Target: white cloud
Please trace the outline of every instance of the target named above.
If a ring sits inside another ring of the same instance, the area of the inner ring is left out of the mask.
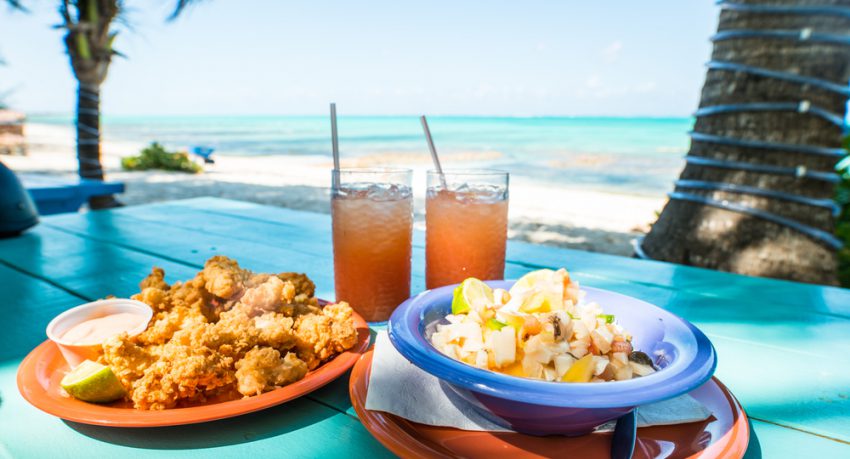
[[[605,61],[610,63],[616,61],[619,57],[621,53],[623,46],[622,41],[616,40],[603,49],[602,54]]]
[[[633,92],[639,94],[643,94],[652,92],[657,89],[657,85],[655,81],[649,81],[637,84],[633,87]]]
[[[479,98],[484,98],[488,97],[495,92],[496,88],[491,84],[487,82],[483,82],[479,84],[478,88],[473,91],[473,96]]]

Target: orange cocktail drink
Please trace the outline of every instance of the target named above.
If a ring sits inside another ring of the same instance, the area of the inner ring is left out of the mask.
[[[404,169],[343,169],[335,173],[331,200],[332,212],[335,288],[337,301],[346,301],[362,316],[368,321],[386,321],[395,308],[410,296],[412,227],[412,171]]]
[[[508,176],[506,172],[480,170],[467,171],[445,171],[445,182],[435,171],[429,171],[426,204],[426,287],[432,288],[461,282],[469,276],[484,280],[502,279],[504,274],[508,211]]]

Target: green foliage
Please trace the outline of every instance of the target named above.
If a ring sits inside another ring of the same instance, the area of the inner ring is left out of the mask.
[[[836,202],[841,206],[841,213],[836,222],[836,236],[844,242],[844,247],[839,250],[838,254],[839,270],[838,274],[840,283],[843,287],[850,288],[850,156],[846,156],[837,166],[837,171],[841,176],[841,180],[836,188],[835,197]],[[850,150],[850,135],[844,139],[844,148]]]
[[[192,161],[186,152],[170,152],[157,142],[153,142],[147,147],[142,150],[138,156],[125,157],[121,159],[122,168],[126,170],[136,171],[156,169],[192,173],[199,173],[204,170],[200,165]]]

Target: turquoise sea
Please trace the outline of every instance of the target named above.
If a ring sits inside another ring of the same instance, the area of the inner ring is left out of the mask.
[[[693,124],[692,118],[531,117],[432,116],[428,120],[438,149],[450,162],[457,161],[459,167],[496,167],[508,170],[516,177],[603,190],[643,194],[660,195],[669,190],[679,171],[688,145],[687,132]],[[323,116],[105,116],[102,121],[106,139],[149,142],[155,140],[174,148],[196,145],[212,145],[220,155],[297,155],[330,156],[330,130],[328,117]],[[343,157],[386,156],[388,163],[413,154],[426,155],[428,151],[417,116],[352,116],[339,118],[340,148]],[[31,116],[32,122],[68,125],[73,121],[70,116]],[[478,159],[474,161],[462,161],[465,156]]]

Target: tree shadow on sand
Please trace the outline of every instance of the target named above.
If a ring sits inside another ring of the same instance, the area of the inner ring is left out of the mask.
[[[632,241],[643,233],[636,231],[624,232],[560,224],[551,224],[525,220],[512,221],[509,227],[509,239],[557,247],[626,256],[630,256],[634,253]]]

